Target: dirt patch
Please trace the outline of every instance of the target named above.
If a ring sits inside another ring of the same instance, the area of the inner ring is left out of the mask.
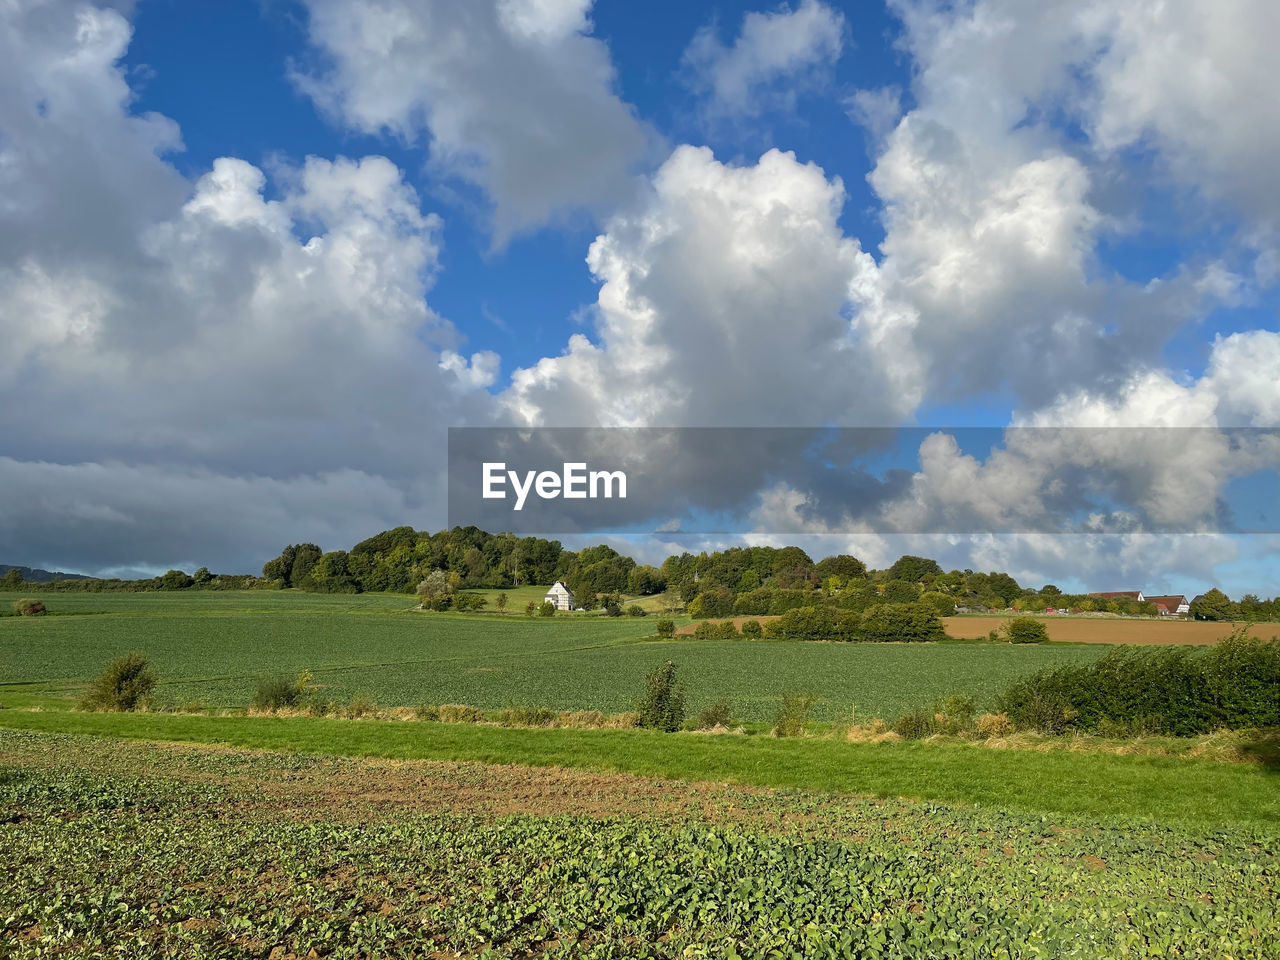
[[[1058,642],[1146,645],[1213,645],[1231,633],[1234,625],[1226,623],[1147,619],[1119,619],[1096,617],[1048,616],[1037,618],[1046,624],[1050,640]],[[1009,621],[1010,617],[990,616],[961,616],[942,619],[948,636],[959,639],[983,638]],[[1280,624],[1253,624],[1249,635],[1265,639],[1280,634]]]

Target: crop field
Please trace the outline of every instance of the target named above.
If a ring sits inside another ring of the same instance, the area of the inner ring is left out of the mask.
[[[1046,616],[1037,618],[1046,624],[1050,640],[1055,642],[1139,645],[1212,645],[1231,632],[1233,625],[1228,623],[1185,621],[1174,619],[1126,619],[1078,616]],[[944,618],[943,623],[948,635],[958,638],[980,638],[1007,623],[1010,618],[998,616],[966,616]],[[1280,624],[1258,623],[1250,626],[1249,635],[1264,639],[1280,635]]]
[[[1087,662],[1106,650],[1079,646],[805,644],[782,642],[651,640],[655,618],[561,617],[546,619],[494,614],[462,615],[414,612],[412,598],[386,595],[328,596],[255,591],[241,593],[49,594],[52,615],[38,618],[0,617],[0,686],[72,697],[112,657],[133,649],[147,653],[161,679],[157,694],[162,703],[236,707],[247,705],[262,677],[310,671],[322,697],[342,701],[362,693],[383,706],[461,703],[487,708],[521,705],[620,712],[632,709],[648,670],[669,658],[678,665],[693,711],[720,698],[728,700],[736,721],[770,721],[782,695],[797,691],[818,696],[815,719],[839,720],[893,717],[909,707],[954,693],[967,693],[983,708],[1014,678],[1050,665]]]
[[[1280,869],[1274,832],[1242,824],[1206,828],[1003,812],[934,803],[762,791],[573,771],[315,757],[0,731],[0,937],[8,957],[119,955],[197,958],[370,958],[451,955],[510,957],[848,957],[1031,958],[1166,957],[1261,960],[1278,956],[1280,917],[1274,908]]]

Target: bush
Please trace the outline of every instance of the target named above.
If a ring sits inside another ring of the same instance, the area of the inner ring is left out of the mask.
[[[157,682],[157,677],[151,669],[147,657],[139,652],[132,652],[113,659],[83,696],[80,702],[81,709],[99,711],[133,711],[144,705],[149,698]]]
[[[22,616],[27,616],[42,615],[47,612],[45,604],[40,600],[32,598],[23,598],[14,602],[12,605],[14,612]]]
[[[698,728],[704,730],[719,727],[728,727],[730,716],[728,704],[725,700],[721,699],[700,711],[698,718]]]
[[[895,722],[892,728],[894,732],[904,739],[912,740],[925,738],[939,732],[940,725],[938,715],[933,711],[923,707],[916,707],[901,715]]]
[[[540,617],[555,617],[557,610],[555,604],[551,601],[545,599],[537,608],[537,615]]]
[[[797,737],[802,735],[813,708],[817,701],[817,697],[806,694],[792,694],[783,695],[776,714],[772,732],[776,737]]]
[[[758,639],[762,637],[764,632],[759,620],[752,619],[744,621],[740,629],[742,637],[750,639]]]
[[[805,641],[854,641],[860,638],[858,614],[837,608],[808,606],[792,609],[781,615],[778,620],[771,621],[765,632],[769,636],[781,639]]]
[[[1006,713],[987,713],[978,717],[974,725],[979,735],[986,739],[1001,738],[1010,735],[1014,729],[1014,725]]]
[[[647,613],[639,604],[632,604],[626,608],[626,614],[630,617],[643,617],[647,615]]]
[[[656,626],[656,636],[663,638],[670,638],[674,636],[675,630],[675,626],[674,621],[667,619],[659,620]]]
[[[453,606],[455,610],[462,612],[478,611],[487,605],[487,598],[481,594],[472,592],[461,592],[453,595]]]
[[[725,620],[716,626],[716,637],[722,639],[737,639],[739,635],[738,629],[732,620]]]
[[[430,705],[420,705],[414,709],[415,718],[420,721],[437,722],[440,720],[440,708]]]
[[[935,712],[940,719],[939,724],[941,732],[956,734],[963,732],[967,728],[976,708],[974,701],[968,696],[958,694],[945,697],[937,706]]]
[[[285,675],[264,679],[259,682],[253,702],[256,709],[273,711],[298,705],[306,696],[311,675],[304,671],[294,680]]]
[[[1280,725],[1280,640],[1259,641],[1237,631],[1211,650],[1199,654],[1180,648],[1120,648],[1090,665],[1043,671],[1012,685],[1001,698],[1001,707],[1019,727],[1030,726],[1059,733],[1069,727],[1110,732],[1157,732],[1178,736],[1197,735],[1221,728],[1246,728]]]
[[[702,640],[710,640],[716,637],[716,626],[708,621],[702,621],[695,627],[694,634],[695,639]]]
[[[347,719],[358,719],[376,712],[377,706],[373,698],[366,693],[356,692],[345,707],[343,712]]]
[[[860,624],[862,639],[874,642],[927,642],[945,639],[945,633],[940,620],[933,610],[917,604],[880,604],[871,607],[864,613]]]
[[[679,729],[685,718],[685,703],[683,685],[676,682],[677,668],[670,660],[655,669],[646,677],[645,692],[638,706],[638,726],[672,732]]]
[[[1048,640],[1047,625],[1042,621],[1032,617],[1016,617],[1003,625],[1003,638],[1012,643],[1042,643]]]

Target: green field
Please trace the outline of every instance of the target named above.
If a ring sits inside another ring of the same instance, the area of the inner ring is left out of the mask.
[[[0,732],[0,938],[6,957],[397,958],[458,955],[496,957],[742,957],[993,958],[1186,958],[1260,960],[1277,957],[1280,921],[1275,905],[1280,865],[1273,834],[1248,826],[1154,826],[1119,817],[1090,819],[800,793],[782,795],[636,778],[465,764],[399,763],[149,745]]]
[[[1011,679],[1053,664],[1085,662],[1105,654],[1105,646],[966,644],[816,644],[734,641],[651,641],[655,618],[576,616],[546,619],[490,613],[465,615],[413,612],[414,599],[400,595],[322,595],[288,592],[193,592],[165,594],[49,594],[52,617],[0,619],[0,683],[71,696],[113,656],[134,649],[147,653],[161,678],[160,701],[234,707],[248,704],[261,677],[310,670],[322,697],[343,701],[361,692],[383,706],[454,703],[496,708],[514,704],[621,712],[632,708],[648,670],[669,658],[679,666],[693,710],[723,697],[739,721],[770,720],[782,694],[804,691],[820,697],[814,717],[829,720],[892,718],[905,709],[955,692],[967,693],[985,708]],[[13,598],[0,596],[6,609]]]

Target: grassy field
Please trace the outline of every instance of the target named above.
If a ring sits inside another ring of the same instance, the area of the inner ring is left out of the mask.
[[[1206,825],[1233,823],[1280,824],[1280,778],[1275,769],[1260,764],[1212,762],[1180,757],[1122,756],[1062,751],[993,750],[971,745],[854,743],[816,738],[788,740],[764,736],[673,735],[641,730],[509,729],[491,726],[292,717],[199,716],[162,714],[102,714],[61,711],[32,712],[0,709],[0,727],[42,732],[225,745],[292,752],[405,759],[472,760],[490,763],[574,767],[684,780],[708,780],[764,787],[974,803],[1010,809],[1102,816],[1122,810],[1132,817]]]
[[[4,684],[70,697],[113,656],[134,649],[146,652],[162,679],[158,698],[169,703],[245,706],[263,676],[311,671],[323,697],[344,701],[361,692],[384,706],[459,702],[492,709],[514,704],[621,712],[632,708],[648,670],[669,658],[679,666],[693,711],[721,697],[729,700],[735,720],[770,721],[779,699],[788,692],[808,692],[820,697],[814,716],[829,720],[894,716],[914,705],[960,691],[987,707],[1011,679],[1053,664],[1080,663],[1103,655],[1104,648],[1077,646],[834,644],[728,641],[653,641],[654,618],[559,617],[548,619],[496,614],[462,615],[414,612],[412,598],[386,595],[327,596],[288,592],[251,591],[238,593],[50,594],[51,617],[0,619],[0,703],[5,700]]]
[[[1121,817],[1048,816],[930,803],[760,791],[628,776],[448,763],[376,761],[152,745],[0,732],[0,937],[7,957],[120,955],[198,958],[393,958],[455,955],[505,957],[739,957],[1030,958],[1169,957],[1256,960],[1276,957],[1280,920],[1274,906],[1280,867],[1273,832],[1248,825],[1152,825]]]

